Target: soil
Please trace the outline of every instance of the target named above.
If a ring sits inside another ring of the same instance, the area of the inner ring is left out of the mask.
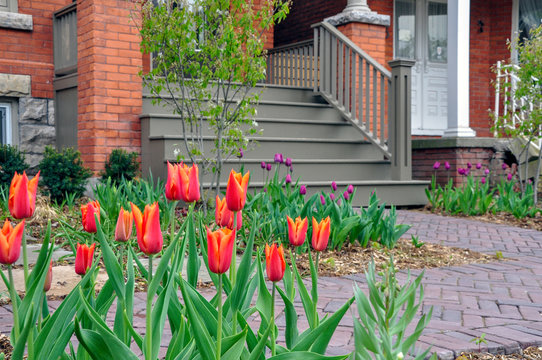
[[[404,269],[421,269],[460,265],[470,263],[486,263],[499,260],[496,256],[488,255],[466,249],[427,243],[417,249],[409,239],[400,239],[394,249],[390,250],[382,247],[375,243],[371,247],[363,248],[356,244],[349,244],[340,250],[323,252],[320,254],[319,271],[319,276],[341,276],[363,272],[367,269],[367,265],[374,259],[377,268],[382,269],[389,261],[390,256],[393,255],[395,268],[399,270]],[[298,254],[296,260],[298,267],[303,274],[307,275],[311,272],[307,254]]]
[[[455,360],[518,360],[520,359],[525,360],[542,359],[542,347],[532,346],[518,353],[507,355],[497,355],[486,353],[463,353]]]
[[[10,360],[13,349],[12,345],[10,344],[9,337],[3,334],[0,334],[0,354],[4,354],[5,355],[4,359],[6,360]]]

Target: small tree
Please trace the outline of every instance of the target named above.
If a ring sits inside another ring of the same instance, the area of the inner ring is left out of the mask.
[[[143,77],[145,84],[158,103],[171,107],[181,118],[183,136],[181,158],[198,164],[202,178],[206,179],[206,174],[211,174],[211,188],[218,194],[223,162],[249,145],[249,136],[257,134],[257,123],[252,119],[256,112],[254,107],[258,100],[258,93],[249,91],[265,78],[266,61],[264,47],[266,30],[283,19],[288,11],[288,3],[281,0],[263,0],[257,5],[254,1],[238,0],[170,0],[155,4],[149,1],[144,6],[141,32],[142,38],[142,49],[153,54],[152,70]],[[203,132],[207,127],[214,136],[207,138]]]
[[[518,55],[518,65],[512,64],[505,65],[512,74],[514,81],[506,82],[497,88],[506,98],[507,111],[496,120],[496,129],[508,136],[520,140],[526,144],[521,150],[518,161],[524,158],[524,173],[518,172],[523,194],[525,190],[525,182],[529,177],[528,165],[530,158],[530,149],[533,143],[538,141],[538,156],[536,170],[534,177],[534,200],[537,204],[537,192],[542,162],[542,40],[542,26],[531,30],[529,38],[519,39],[509,45],[514,45]]]

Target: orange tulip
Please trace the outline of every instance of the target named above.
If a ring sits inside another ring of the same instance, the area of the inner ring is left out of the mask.
[[[199,172],[197,164],[194,164],[191,168],[184,164],[179,165],[179,174],[181,189],[181,196],[182,200],[188,203],[194,202],[200,200],[200,193]]]
[[[21,243],[24,230],[25,222],[24,220],[20,223],[14,228],[12,227],[10,221],[6,220],[0,232],[0,263],[6,265],[10,265],[16,262],[20,255],[21,247]]]
[[[296,217],[294,224],[294,220],[287,215],[288,230],[289,238],[289,242],[294,246],[300,246],[305,242],[308,226],[308,222],[306,216],[302,221],[300,217]]]
[[[226,192],[226,196],[227,206],[231,211],[236,212],[242,210],[244,207],[246,199],[246,195],[249,179],[250,174],[248,171],[244,176],[240,173],[237,173],[232,169],[228,180]]]
[[[221,227],[226,227],[229,229],[233,230],[234,225],[233,224],[233,212],[228,209],[225,198],[221,200],[218,196],[216,197],[215,218],[216,224]],[[242,226],[242,211],[236,212],[236,230],[239,230]]]
[[[132,231],[133,220],[133,216],[131,212],[125,210],[121,207],[117,221],[115,232],[115,240],[121,242],[126,242],[130,238]]]
[[[45,280],[44,285],[44,289],[43,287],[44,292],[48,292],[50,290],[52,282],[52,259],[50,263],[50,264]]]
[[[83,228],[84,230],[90,233],[97,233],[97,228],[94,215],[95,213],[99,223],[100,219],[100,205],[97,200],[88,203],[84,205],[81,205],[82,220]]]
[[[228,270],[231,264],[233,252],[233,247],[235,239],[235,230],[231,230],[226,228],[223,228],[213,232],[207,227],[208,257],[208,262],[209,268],[213,273],[222,274]]]
[[[312,221],[312,244],[313,248],[317,251],[322,251],[326,249],[328,243],[330,232],[330,216],[324,219],[320,222],[319,224],[313,216]]]
[[[75,270],[76,274],[81,275],[85,275],[88,269],[92,267],[93,256],[95,248],[95,242],[90,247],[85,244],[78,244],[77,246],[75,262]]]
[[[182,165],[176,164],[174,165],[168,162],[167,164],[168,170],[168,174],[167,181],[165,189],[165,195],[167,199],[171,201],[175,201],[182,200],[181,193],[181,181],[179,173],[179,169]]]
[[[285,270],[285,265],[284,254],[282,244],[277,248],[276,244],[272,244],[270,247],[267,243],[265,248],[266,264],[266,269],[267,275],[269,280],[273,282],[279,281],[283,278]]]
[[[29,218],[33,215],[35,208],[36,195],[40,172],[31,180],[29,181],[25,171],[22,175],[15,173],[11,182],[9,195],[8,206],[10,212],[14,218],[19,219]]]
[[[163,237],[160,226],[159,208],[157,201],[154,204],[145,206],[143,215],[138,207],[131,202],[131,206],[136,228],[137,239],[140,250],[147,255],[157,254],[162,250],[163,242]]]

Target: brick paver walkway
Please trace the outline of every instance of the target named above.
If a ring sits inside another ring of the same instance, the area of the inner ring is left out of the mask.
[[[463,350],[477,350],[478,346],[469,341],[485,332],[488,344],[481,347],[494,353],[509,353],[517,351],[521,347],[542,343],[542,241],[542,232],[507,226],[429,214],[413,211],[398,211],[398,222],[413,225],[408,234],[418,235],[421,241],[466,248],[490,254],[501,251],[507,261],[484,264],[475,264],[426,270],[423,283],[425,287],[424,313],[433,305],[433,318],[418,344],[420,348],[433,347],[441,359],[454,359]],[[353,282],[358,282],[363,288],[364,276],[360,274],[339,278],[320,278],[319,283],[319,306],[321,312],[334,312],[352,295]],[[352,312],[348,312],[338,328],[328,349],[328,354],[346,354],[354,348]],[[136,293],[135,307],[136,315],[134,321],[139,331],[143,332],[145,324],[145,295]],[[10,306],[0,307],[0,332],[8,333],[11,326]],[[285,324],[284,314],[279,311],[277,321],[281,335]],[[207,297],[214,295],[214,289],[203,289],[202,293]],[[168,343],[171,335],[166,327],[164,335],[164,343]],[[299,324],[302,329],[307,327],[306,320],[300,317]],[[406,271],[397,274],[401,281],[406,280]],[[298,314],[303,314],[301,302],[297,302]],[[51,302],[52,307],[58,306],[58,302]],[[412,275],[418,275],[420,271],[413,271]]]

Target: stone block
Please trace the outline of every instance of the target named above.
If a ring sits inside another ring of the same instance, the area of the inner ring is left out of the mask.
[[[54,100],[50,99],[48,101],[48,125],[54,126],[55,124],[55,115]]]
[[[19,105],[20,123],[38,123],[47,124],[48,120],[48,108],[47,99],[34,98],[30,97],[20,98]]]
[[[55,146],[55,126],[31,125],[20,125],[20,149],[26,153],[26,160],[30,165],[31,168],[36,167],[41,160],[45,147],[48,145]]]
[[[6,28],[33,31],[33,20],[32,15],[9,12],[5,12],[1,11],[0,14],[0,28]]]
[[[31,87],[31,77],[28,75],[20,75],[6,74],[0,73],[0,96],[21,97],[30,95]]]

